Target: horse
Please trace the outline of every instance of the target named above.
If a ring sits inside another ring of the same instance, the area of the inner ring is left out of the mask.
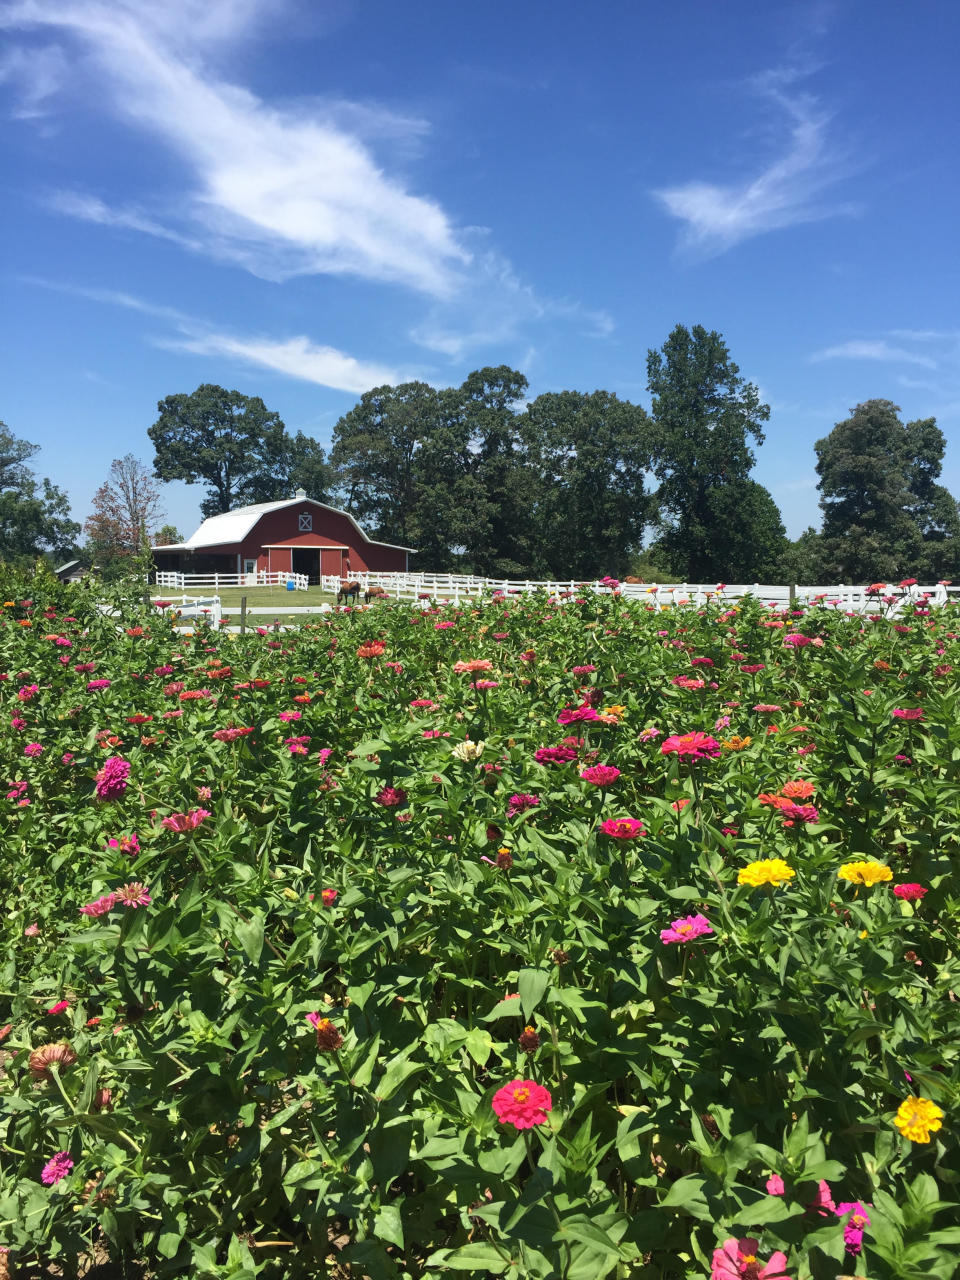
[[[346,582],[341,582],[337,592],[337,604],[340,605],[352,597],[355,604],[359,602],[360,586],[359,581],[350,581]]]
[[[364,600],[367,605],[373,599],[388,599],[388,592],[381,586],[369,585],[364,594]]]

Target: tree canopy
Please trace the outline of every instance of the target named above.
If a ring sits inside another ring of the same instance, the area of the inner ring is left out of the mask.
[[[159,488],[149,469],[133,453],[112,461],[107,479],[94,494],[92,511],[84,526],[91,558],[100,564],[120,560],[128,560],[143,551],[142,540],[145,535],[148,539],[163,515]]]
[[[159,417],[147,432],[155,447],[154,471],[158,478],[167,481],[178,479],[189,483],[206,482],[208,494],[200,506],[204,516],[215,515],[243,505],[273,500],[289,494],[279,491],[285,482],[284,469],[288,456],[288,439],[280,415],[268,409],[261,399],[205,383],[190,394],[171,394],[158,403]]]
[[[725,533],[730,513],[730,487],[746,483],[755,460],[747,439],[763,444],[762,424],[770,418],[769,406],[761,403],[756,385],[743,380],[721,335],[697,325],[690,329],[677,324],[660,350],[650,349],[647,360],[648,388],[652,396],[653,438],[653,470],[659,482],[657,497],[660,515],[659,548],[679,576],[691,582],[730,576]],[[765,527],[769,522],[769,503],[757,503],[756,490],[750,490],[753,502],[740,512],[742,542],[753,537],[748,522],[755,514]]]
[[[936,574],[956,571],[960,523],[956,502],[938,482],[946,441],[933,418],[902,424],[898,405],[879,398],[855,406],[850,416],[815,444],[823,520],[820,557],[825,576],[847,582]]]
[[[10,563],[22,563],[48,552],[62,558],[74,553],[81,526],[70,518],[70,503],[66,494],[46,478],[39,480],[26,464],[39,450],[38,446],[15,436],[5,423],[0,422],[0,560]]]

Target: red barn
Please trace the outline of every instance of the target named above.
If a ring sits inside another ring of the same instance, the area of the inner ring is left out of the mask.
[[[185,543],[153,547],[156,570],[201,574],[302,573],[315,583],[323,575],[364,572],[406,572],[411,548],[371,540],[349,513],[309,498],[301,488],[292,499],[251,505],[208,518]]]

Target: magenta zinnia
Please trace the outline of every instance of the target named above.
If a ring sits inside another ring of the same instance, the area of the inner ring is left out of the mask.
[[[645,835],[645,829],[641,821],[633,818],[623,818],[621,819],[606,819],[600,826],[600,831],[607,836],[620,840],[630,840]]]
[[[698,913],[674,921],[670,927],[660,931],[661,941],[665,944],[688,942],[694,939],[715,932],[706,917]]]
[[[60,1151],[53,1156],[44,1167],[41,1176],[42,1183],[48,1186],[56,1184],[68,1175],[74,1167],[74,1162],[67,1151]]]
[[[774,1253],[765,1265],[757,1257],[758,1241],[752,1238],[726,1240],[722,1247],[714,1251],[711,1270],[711,1280],[790,1280],[785,1271],[787,1257],[780,1251]]]
[[[535,1081],[515,1079],[496,1092],[492,1099],[492,1106],[500,1122],[510,1124],[519,1130],[529,1129],[546,1121],[548,1112],[552,1109],[552,1099],[549,1090]]]
[[[620,775],[620,770],[612,766],[600,764],[585,768],[580,775],[581,779],[595,786],[604,787],[611,785]]]
[[[711,736],[701,731],[696,731],[682,735],[671,735],[664,740],[661,746],[661,754],[676,754],[678,758],[696,760],[716,757],[720,752],[720,744]]]
[[[129,762],[120,757],[113,756],[108,758],[101,769],[96,773],[96,786],[95,793],[97,799],[106,800],[116,799],[123,795],[127,787],[131,766]]]

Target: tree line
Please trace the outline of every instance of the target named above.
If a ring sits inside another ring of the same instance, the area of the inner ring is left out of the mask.
[[[293,435],[261,399],[210,385],[160,400],[158,420],[148,429],[155,452],[152,472],[131,455],[114,461],[85,527],[88,554],[109,565],[137,553],[150,533],[155,543],[180,540],[173,526],[158,528],[162,500],[157,481],[181,480],[205,485],[204,516],[288,497],[300,486],[312,497],[349,510],[373,538],[417,548],[414,567],[501,576],[588,578],[608,573],[695,582],[736,581],[856,582],[909,575],[927,581],[960,576],[960,520],[957,503],[939,481],[946,440],[933,418],[903,423],[897,405],[883,399],[865,401],[814,446],[823,525],[790,542],[774,499],[751,475],[770,413],[755,385],[743,379],[720,333],[677,325],[661,348],[646,355],[651,411],[607,391],[545,393],[529,401],[525,375],[504,365],[476,370],[459,387],[437,388],[421,381],[372,389],[336,423],[329,453],[301,431]],[[6,510],[3,439],[0,435],[0,515]],[[61,512],[46,541],[70,534]],[[0,524],[0,554],[6,554],[7,523]],[[60,494],[50,486],[48,505]]]

